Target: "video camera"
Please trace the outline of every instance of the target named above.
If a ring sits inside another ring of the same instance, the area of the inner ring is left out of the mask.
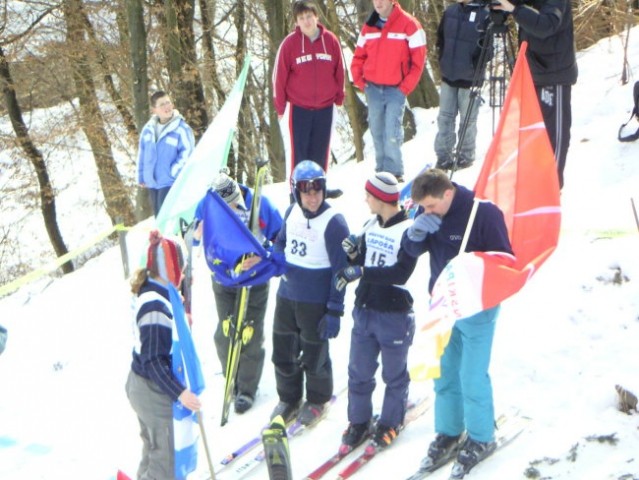
[[[479,7],[477,8],[486,7],[497,6],[501,4],[496,0],[473,0],[467,4],[467,6],[472,7]]]
[[[470,7],[481,8],[488,8],[490,15],[490,19],[494,25],[499,26],[503,26],[506,19],[509,14],[510,13],[502,10],[496,10],[491,7],[502,5],[496,0],[472,0],[466,5]],[[514,2],[521,3],[521,0],[508,0],[512,3],[517,4]]]

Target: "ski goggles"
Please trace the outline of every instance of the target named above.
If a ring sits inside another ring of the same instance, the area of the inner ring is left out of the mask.
[[[324,191],[325,187],[325,178],[314,178],[316,179],[304,180],[299,180],[295,183],[295,187],[299,192],[304,193],[308,193],[312,191],[312,190],[317,191]]]

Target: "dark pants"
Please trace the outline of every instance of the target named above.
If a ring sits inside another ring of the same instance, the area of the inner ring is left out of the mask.
[[[242,346],[236,380],[236,392],[248,394],[254,398],[261,378],[265,358],[264,339],[264,321],[269,291],[269,282],[261,285],[257,285],[250,288],[248,305],[244,325],[250,325],[254,330],[251,340],[246,344]],[[223,373],[226,377],[226,367],[230,341],[229,337],[224,336],[222,325],[223,320],[236,313],[235,310],[236,296],[239,292],[238,288],[225,287],[213,280],[213,287],[218,317],[218,324],[214,336],[217,354],[223,369]]]
[[[351,423],[364,423],[372,418],[372,395],[376,385],[375,374],[379,365],[378,358],[381,352],[382,378],[386,386],[379,423],[393,428],[403,424],[410,380],[407,365],[408,352],[413,339],[415,328],[414,312],[381,312],[355,306],[353,313],[354,325],[352,330],[348,371],[349,375],[348,387],[348,418]]]
[[[150,197],[152,207],[154,212],[154,215],[156,218],[168,193],[171,187],[170,187],[165,187],[157,189],[153,188],[148,189]]]
[[[556,160],[560,187],[563,187],[564,181],[564,171],[568,149],[569,148],[572,118],[571,111],[571,85],[551,85],[549,86],[536,86],[536,90],[540,105],[545,125]]]
[[[295,403],[303,397],[304,389],[304,377],[306,377],[306,400],[312,403],[321,404],[328,402],[333,394],[332,366],[329,351],[329,342],[319,337],[318,324],[326,310],[326,306],[322,304],[296,302],[278,296],[274,315],[273,334],[273,349],[272,358],[275,368],[277,390],[280,400],[289,403]]]
[[[323,109],[311,110],[296,106],[291,105],[289,120],[289,127],[291,142],[291,160],[293,163],[290,171],[293,172],[295,166],[304,160],[312,160],[322,167],[325,172],[328,171],[330,148],[330,143],[333,119],[333,106],[327,107]]]

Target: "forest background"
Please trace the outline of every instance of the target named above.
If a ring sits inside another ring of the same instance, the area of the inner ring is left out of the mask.
[[[226,100],[245,58],[250,57],[250,68],[235,137],[227,162],[233,176],[252,185],[255,158],[269,158],[273,182],[285,180],[284,147],[272,101],[272,69],[278,45],[294,26],[289,0],[64,0],[58,1],[4,0],[0,8],[0,86],[4,95],[0,107],[0,186],[2,202],[0,228],[0,285],[6,284],[63,254],[73,258],[59,266],[66,274],[117,242],[117,232],[97,239],[74,254],[89,237],[116,225],[132,226],[151,214],[145,192],[136,185],[136,161],[138,134],[150,116],[149,95],[158,88],[170,93],[177,107],[200,138]],[[605,37],[617,35],[627,48],[631,29],[639,17],[639,0],[572,0],[577,49],[584,49]],[[426,32],[429,49],[427,67],[416,90],[410,96],[404,122],[406,141],[416,133],[412,108],[437,108],[440,77],[434,45],[437,25],[448,3],[444,1],[399,0],[402,7],[420,20]],[[348,81],[344,108],[340,108],[332,157],[334,163],[363,160],[367,110],[363,98]],[[372,1],[315,0],[321,11],[320,21],[340,38],[348,68],[361,26],[372,10]],[[85,182],[95,178],[95,197],[78,198],[70,193],[71,185],[60,179],[76,178],[68,170],[78,172]],[[66,214],[81,205],[86,213],[84,235],[78,236],[78,214]],[[30,240],[47,235],[51,248],[37,251]],[[628,67],[625,55],[619,58],[621,83],[628,82]],[[511,44],[516,46],[516,27],[510,17],[506,17]],[[78,149],[90,150],[94,163],[87,165]],[[54,171],[62,157],[66,176]]]

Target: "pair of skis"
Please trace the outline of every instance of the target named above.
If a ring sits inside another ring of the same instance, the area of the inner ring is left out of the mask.
[[[380,451],[374,448],[367,448],[338,474],[337,478],[341,480],[348,479],[374,458]],[[352,453],[352,451],[344,452],[338,451],[315,470],[304,478],[311,480],[317,480],[323,477]],[[432,405],[432,401],[428,396],[409,404],[404,421],[404,427],[424,414]]]
[[[503,414],[499,416],[495,422],[496,426],[496,447],[491,456],[499,449],[507,445],[517,438],[526,428],[530,418],[521,416],[516,412],[511,414]],[[454,461],[451,473],[449,480],[460,480],[464,478],[474,466],[468,468],[455,460],[457,453],[456,449],[450,456],[437,464],[434,468],[426,469],[419,468],[414,474],[407,478],[407,480],[421,480],[426,478],[446,465]]]
[[[230,406],[234,396],[236,379],[242,346],[246,340],[243,336],[250,293],[250,287],[242,287],[237,291],[234,315],[229,320],[229,348],[225,371],[225,384],[221,420],[221,426],[225,425],[228,421]],[[257,172],[255,182],[254,192],[249,219],[249,230],[259,239],[260,231],[259,219],[261,202],[261,191],[266,177],[268,164],[267,160],[256,160]]]

